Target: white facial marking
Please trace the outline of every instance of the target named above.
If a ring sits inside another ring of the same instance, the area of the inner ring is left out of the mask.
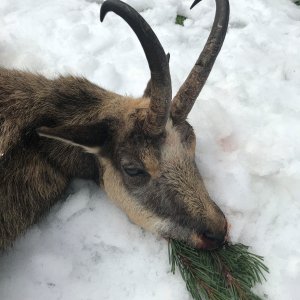
[[[104,188],[109,198],[119,207],[127,214],[131,221],[149,231],[155,233],[168,232],[168,230],[171,225],[172,224],[168,221],[160,218],[139,204],[136,199],[133,199],[128,193],[123,183],[121,176],[114,168],[111,164],[109,160],[102,158],[101,161],[101,165],[103,166],[104,170],[103,176]]]
[[[169,120],[166,126],[166,130],[167,134],[165,142],[162,148],[162,161],[176,162],[180,161],[186,156],[186,152],[187,152],[183,145],[181,141],[181,138],[179,133],[174,127],[171,120]]]
[[[100,150],[100,148],[98,147],[90,147],[84,146],[80,144],[75,143],[71,141],[60,137],[54,136],[39,132],[38,135],[40,136],[49,138],[60,141],[73,146],[79,147],[83,149],[88,153],[94,154],[98,154]]]

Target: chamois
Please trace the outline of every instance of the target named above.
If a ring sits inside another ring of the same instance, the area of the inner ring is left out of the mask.
[[[125,20],[138,37],[146,56],[151,73],[151,77],[143,96],[139,98],[125,97],[106,90],[80,77],[62,76],[52,80],[37,74],[0,68],[0,249],[5,249],[11,245],[18,235],[22,234],[58,201],[72,179],[76,177],[93,180],[102,187],[113,201],[122,208],[133,222],[148,230],[167,238],[173,238],[184,241],[195,247],[209,249],[216,248],[224,243],[227,233],[227,221],[221,210],[211,199],[205,187],[195,162],[195,135],[186,118],[205,83],[223,43],[227,31],[229,15],[229,0],[216,0],[216,15],[210,35],[204,48],[186,80],[172,101],[171,82],[168,57],[155,34],[143,18],[130,6],[118,0],[107,0],[101,5],[100,18],[102,22],[107,13],[112,11]],[[201,1],[196,0],[191,8]]]

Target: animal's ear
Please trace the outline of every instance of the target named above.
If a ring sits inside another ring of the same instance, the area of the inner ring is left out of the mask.
[[[99,122],[85,125],[79,125],[61,126],[52,128],[48,127],[41,127],[36,130],[39,136],[53,139],[57,140],[76,146],[80,147],[86,150],[87,152],[96,154],[99,153],[100,149],[108,145],[112,141],[116,126],[115,120],[106,119]]]

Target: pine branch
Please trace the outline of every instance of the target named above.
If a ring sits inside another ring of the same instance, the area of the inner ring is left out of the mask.
[[[266,280],[264,273],[269,272],[267,267],[263,264],[263,257],[250,253],[247,246],[240,244],[226,244],[223,248],[212,251],[197,250],[181,242],[173,240],[169,240],[169,258],[171,266],[171,270],[174,274],[177,266],[189,292],[195,300],[261,300],[261,298],[254,294],[251,290],[256,284]]]

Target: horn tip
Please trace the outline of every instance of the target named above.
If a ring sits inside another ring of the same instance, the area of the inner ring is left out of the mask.
[[[100,21],[103,22],[107,12],[104,8],[103,10],[103,6],[102,4],[100,11]]]
[[[203,0],[195,0],[191,6],[190,9],[193,9],[198,3],[202,1]]]
[[[107,0],[103,2],[100,9],[100,21],[103,22],[106,15],[111,9],[111,6],[115,4],[116,1],[112,0]],[[121,2],[120,0],[119,2]]]

